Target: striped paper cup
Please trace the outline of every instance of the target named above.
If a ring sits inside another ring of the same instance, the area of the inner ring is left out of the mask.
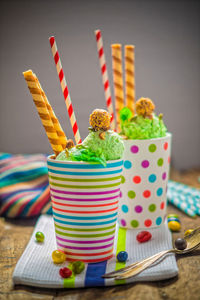
[[[164,221],[166,210],[166,203],[167,197],[166,193],[169,170],[170,160],[171,138],[171,134],[167,133],[166,137],[142,140],[124,140],[125,149],[124,154],[124,163],[122,177],[119,211],[119,218],[120,226],[131,229],[140,229],[156,227],[161,225]]]
[[[58,248],[66,253],[68,260],[80,260],[86,262],[98,262],[106,260],[112,256],[115,232],[118,210],[118,205],[120,190],[121,177],[123,162],[122,160],[108,161],[106,167],[99,164],[82,162],[62,161],[57,161],[48,156],[47,161],[51,194],[54,221],[56,238]]]

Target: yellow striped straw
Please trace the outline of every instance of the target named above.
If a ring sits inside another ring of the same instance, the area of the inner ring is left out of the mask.
[[[135,113],[135,47],[132,45],[125,45],[125,81],[126,101],[126,105],[132,112],[134,116]]]
[[[46,104],[46,106],[48,110],[52,121],[55,129],[60,140],[60,142],[64,150],[66,148],[67,140],[67,138],[59,122],[58,118],[57,118],[51,105],[48,100],[46,95],[42,88],[40,83],[38,79],[34,73],[37,84],[40,89],[41,89],[42,95]]]
[[[23,72],[24,77],[26,81],[31,94],[37,110],[40,117],[42,123],[44,127],[48,138],[52,148],[55,154],[58,155],[63,149],[56,131],[55,129],[48,110],[46,106],[45,101],[42,95],[42,92],[40,88],[38,88],[37,81],[32,70],[27,70],[29,71]]]
[[[111,45],[112,53],[112,63],[113,77],[114,89],[115,99],[116,119],[117,127],[117,131],[120,132],[120,111],[124,106],[124,99],[123,82],[123,78],[122,59],[122,55],[121,44],[113,44]]]

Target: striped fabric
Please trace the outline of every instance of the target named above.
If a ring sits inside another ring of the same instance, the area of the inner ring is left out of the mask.
[[[6,153],[0,153],[0,216],[3,216],[11,218],[20,217],[30,217],[38,215],[41,213],[51,213],[50,194],[47,171],[46,160],[46,156],[41,154],[29,155],[14,155]]]

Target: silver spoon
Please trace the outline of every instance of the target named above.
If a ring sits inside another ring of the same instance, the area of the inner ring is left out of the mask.
[[[183,250],[181,250],[175,249],[177,248],[162,251],[154,255],[139,262],[134,263],[124,268],[120,269],[120,270],[105,274],[101,277],[106,278],[115,278],[116,280],[127,279],[132,277],[138,274],[147,268],[155,262],[165,255],[169,253],[181,254],[185,254],[190,252],[196,249],[200,246],[200,226],[193,231],[189,234],[184,237],[187,243],[187,247]]]

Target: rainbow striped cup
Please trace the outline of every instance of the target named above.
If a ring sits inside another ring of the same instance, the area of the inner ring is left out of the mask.
[[[58,248],[66,253],[68,260],[80,260],[86,262],[98,262],[106,260],[112,257],[113,248],[118,210],[118,204],[120,192],[121,175],[122,171],[123,161],[121,160],[108,161],[106,167],[99,164],[83,162],[61,161],[56,161],[49,156],[47,160],[50,187],[56,238]]]

